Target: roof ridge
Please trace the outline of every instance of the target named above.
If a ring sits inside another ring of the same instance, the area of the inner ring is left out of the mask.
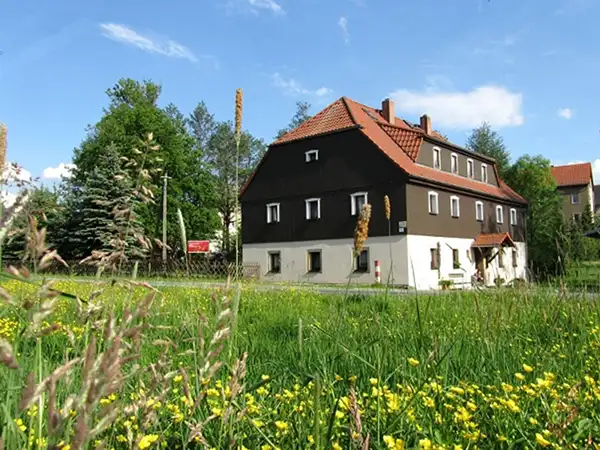
[[[355,125],[359,125],[359,124],[353,112],[348,103],[348,101],[354,101],[346,96],[342,96],[340,100],[341,100],[343,104]]]
[[[425,134],[423,130],[412,127],[409,129],[387,122],[378,124],[383,128],[384,126],[400,130],[401,131],[407,132],[411,132],[419,135],[420,136],[424,136]]]

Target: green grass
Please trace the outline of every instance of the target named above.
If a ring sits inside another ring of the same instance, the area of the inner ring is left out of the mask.
[[[110,448],[129,448],[146,436],[161,436],[150,446],[186,447],[191,425],[212,418],[202,429],[209,448],[261,448],[265,445],[282,448],[357,448],[369,433],[370,448],[451,448],[510,448],[573,444],[585,449],[589,438],[600,435],[600,379],[600,307],[595,299],[576,296],[567,299],[543,290],[499,290],[482,293],[453,292],[443,296],[341,296],[326,296],[295,288],[264,293],[246,284],[241,291],[238,314],[226,324],[235,331],[213,360],[225,364],[212,380],[199,370],[207,359],[198,338],[202,316],[207,318],[204,342],[226,322],[215,320],[222,297],[234,298],[236,293],[189,288],[163,288],[143,322],[138,363],[142,370],[161,361],[162,343],[173,343],[155,372],[171,375],[152,388],[151,371],[136,372],[103,404],[115,406],[120,412],[114,426],[100,435]],[[1,432],[9,448],[21,448],[30,435],[48,436],[49,440],[69,442],[73,429],[68,427],[58,436],[49,436],[46,418],[19,412],[17,407],[22,381],[30,371],[45,376],[69,358],[83,354],[92,334],[105,343],[98,321],[112,314],[121,319],[125,308],[139,303],[146,291],[117,286],[107,287],[95,301],[103,308],[88,322],[73,300],[63,298],[45,322],[63,327],[40,339],[20,335],[33,311],[0,306],[0,334],[13,343],[21,369],[11,371],[0,367],[0,392],[5,392]],[[244,392],[232,398],[227,392],[235,383],[226,376],[245,352],[247,356]],[[138,426],[149,413],[140,407],[135,414],[123,411],[142,396],[143,403],[158,402],[156,416],[145,431]],[[91,283],[57,282],[55,288],[87,298],[96,288]],[[34,297],[34,288],[11,282],[3,286],[20,304]],[[348,410],[351,385],[357,390],[362,432],[357,434],[355,419]],[[73,372],[74,385],[59,384],[57,399],[64,402],[67,392],[79,392],[80,366]],[[207,395],[196,410],[187,409],[181,398],[186,388],[193,399]],[[189,377],[189,386],[173,377],[181,366]],[[12,423],[19,417],[28,429],[23,433]],[[126,363],[122,372],[133,374],[133,366]],[[71,341],[65,332],[67,327],[76,335]],[[40,408],[48,408],[46,395]],[[224,413],[231,406],[234,416]],[[90,420],[99,421],[98,411]]]

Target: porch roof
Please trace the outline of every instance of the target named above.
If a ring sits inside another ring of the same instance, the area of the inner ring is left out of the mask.
[[[497,233],[481,234],[476,237],[471,247],[475,247],[482,248],[491,247],[508,246],[515,247],[514,242],[508,232],[504,233]]]

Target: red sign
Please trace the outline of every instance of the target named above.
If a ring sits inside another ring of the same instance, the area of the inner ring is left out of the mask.
[[[197,240],[193,241],[188,241],[188,253],[192,254],[193,253],[208,253],[209,251],[209,246],[210,242],[207,240]]]

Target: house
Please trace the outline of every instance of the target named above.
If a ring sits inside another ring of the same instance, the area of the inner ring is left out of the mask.
[[[600,215],[600,185],[595,185],[594,188],[594,192],[595,208],[594,206],[595,216]]]
[[[558,166],[552,166],[551,170],[559,191],[563,197],[563,212],[566,220],[580,220],[585,210],[588,209],[593,217],[595,204],[594,195],[594,186],[591,162]]]
[[[416,125],[395,117],[393,100],[386,99],[379,110],[342,97],[301,125],[280,138],[272,144],[241,191],[243,263],[260,265],[261,277],[271,280],[328,283],[346,283],[349,277],[359,283],[374,283],[376,261],[380,265],[382,282],[425,289],[438,289],[442,280],[451,280],[455,286],[470,286],[476,270],[480,270],[486,284],[526,277],[527,249],[525,239],[525,219],[527,202],[500,179],[493,159],[469,151],[446,140],[432,129],[432,120],[425,114]],[[368,238],[363,251],[355,258],[353,252],[353,235],[358,214],[366,202],[372,207]],[[387,220],[384,209],[384,198],[387,194],[391,204],[391,219]]]

